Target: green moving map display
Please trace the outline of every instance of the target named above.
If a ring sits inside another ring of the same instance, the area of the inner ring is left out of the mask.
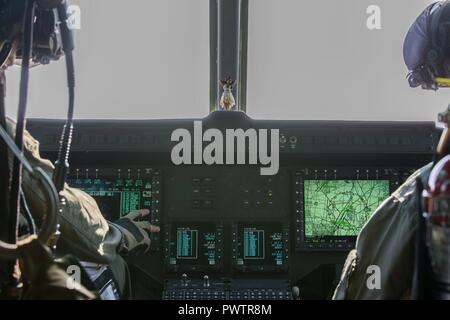
[[[368,219],[379,205],[390,195],[389,180],[304,180],[304,207],[305,237],[350,236],[356,236]]]

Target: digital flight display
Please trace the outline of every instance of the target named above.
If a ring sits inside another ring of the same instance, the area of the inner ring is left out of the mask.
[[[335,179],[331,180],[319,179],[305,179],[303,182],[303,199],[301,199],[302,205],[300,209],[303,213],[301,218],[302,222],[301,228],[303,241],[306,246],[317,248],[328,248],[332,249],[341,248],[346,248],[353,245],[357,235],[378,207],[390,194],[390,180],[378,179],[380,180],[362,179]]]
[[[178,271],[189,270],[193,271],[212,270],[220,268],[222,257],[222,225],[218,223],[206,222],[198,222],[194,223],[184,222],[174,222],[165,227],[166,249],[165,247],[166,256],[166,260],[169,268],[174,271]]]
[[[177,246],[176,244],[177,250],[176,248],[177,254],[177,259],[198,259],[198,230],[192,230],[189,228],[178,228],[176,232],[177,233],[176,240]],[[208,250],[215,251],[215,234],[211,234],[213,235],[209,235],[210,240],[207,245],[209,246]],[[213,265],[215,262],[214,252],[212,252],[211,260],[208,259]]]
[[[152,206],[152,184],[151,180],[140,179],[98,178],[79,178],[77,179],[68,179],[68,184],[72,187],[81,189],[91,196],[95,199],[102,213],[108,221],[114,221],[132,211],[143,209],[147,209],[151,210]]]
[[[242,223],[237,223],[233,225],[233,257],[235,269],[242,271],[281,271],[287,269],[288,249],[287,241],[288,237],[288,226],[284,226],[282,223],[274,222],[261,222],[251,223],[244,222]]]
[[[244,228],[244,259],[265,259],[265,239],[264,230],[259,230],[255,228]]]

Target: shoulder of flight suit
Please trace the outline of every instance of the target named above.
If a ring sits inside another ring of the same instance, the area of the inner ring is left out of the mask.
[[[357,239],[356,248],[349,253],[342,272],[340,282],[335,291],[333,299],[403,299],[409,297],[412,282],[415,239],[418,211],[417,179],[421,179],[424,185],[427,181],[432,167],[431,163],[417,171],[387,199],[380,205],[362,229]],[[379,282],[375,281],[372,275],[379,276]]]
[[[62,251],[74,254],[78,259],[99,263],[109,263],[117,258],[117,249],[121,241],[121,232],[109,224],[104,218],[95,200],[83,191],[70,187],[66,184],[64,189],[61,194],[66,200],[66,204],[62,211],[60,218],[60,224],[61,236],[57,246],[64,248]],[[29,206],[33,213],[45,213],[46,205],[44,196],[38,186],[38,182],[24,170],[22,184],[25,195]],[[53,173],[54,167],[49,160],[41,158],[39,148],[39,142],[30,135],[26,130],[24,133],[24,153],[27,159],[33,167],[37,166],[40,167],[51,177]],[[7,119],[7,130],[13,137],[15,130],[15,124],[11,119]],[[43,217],[37,216],[38,224]],[[10,156],[10,167],[12,164],[12,156]]]

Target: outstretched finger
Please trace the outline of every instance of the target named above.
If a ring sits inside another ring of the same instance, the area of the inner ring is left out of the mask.
[[[143,217],[144,217],[150,214],[150,210],[148,209],[142,209],[137,211],[140,212],[140,216]]]
[[[138,226],[151,233],[155,233],[160,232],[160,227],[151,224],[147,221],[141,221],[136,223]]]
[[[140,210],[132,211],[126,215],[126,218],[133,220],[137,218],[146,216],[151,212],[147,209],[142,209]]]
[[[150,224],[150,230],[149,228],[150,233],[158,233],[160,232],[160,228],[161,227],[157,226]]]

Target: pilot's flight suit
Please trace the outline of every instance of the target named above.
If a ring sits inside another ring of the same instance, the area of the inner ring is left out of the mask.
[[[67,203],[63,210],[59,220],[61,235],[57,246],[64,252],[72,254],[81,260],[110,266],[121,291],[129,293],[129,283],[127,265],[118,253],[121,247],[122,235],[117,228],[105,220],[95,200],[83,191],[65,186],[62,193]],[[22,186],[28,205],[33,213],[44,213],[46,206],[43,195],[35,179],[23,170]],[[37,166],[41,168],[51,177],[54,167],[50,161],[40,157],[39,144],[26,130],[24,136],[24,153],[27,159],[33,167]],[[7,132],[14,137],[15,129],[15,123],[7,118]],[[13,159],[11,153],[9,160],[11,168]],[[37,224],[39,225],[41,217],[37,217]]]
[[[416,172],[399,188],[387,199],[382,203],[362,229],[357,239],[356,248],[349,253],[343,269],[340,282],[335,291],[333,299],[409,299],[413,276],[414,254],[416,229],[418,218],[418,196],[416,188],[416,179],[420,178],[425,186],[432,168],[431,163]],[[379,273],[379,284],[377,279]]]

